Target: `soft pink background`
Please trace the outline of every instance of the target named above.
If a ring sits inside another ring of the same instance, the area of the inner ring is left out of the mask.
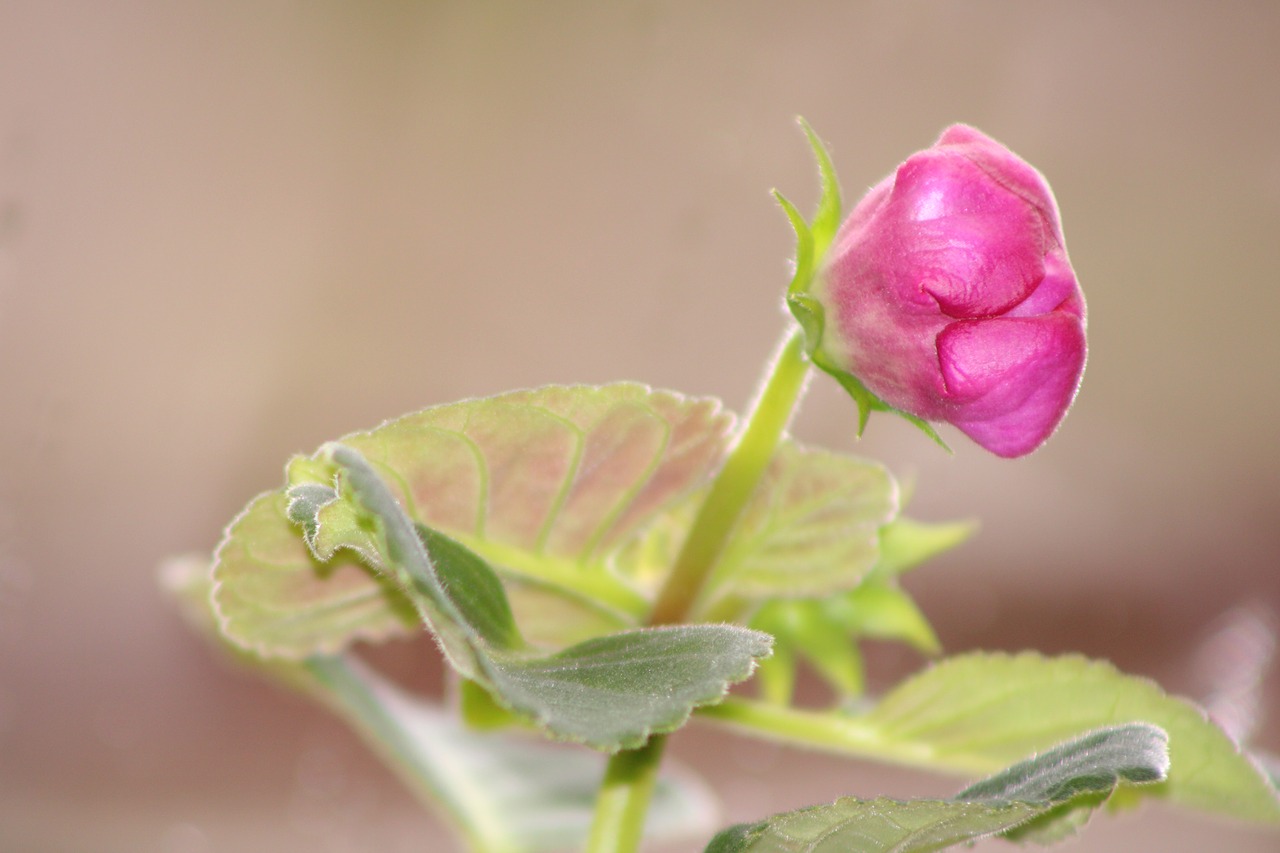
[[[1244,605],[1263,615],[1280,607],[1277,422],[1280,400],[1276,236],[1280,231],[1280,5],[1269,2],[849,3],[48,2],[0,0],[0,849],[20,852],[393,851],[448,849],[434,824],[326,713],[217,665],[157,591],[156,567],[167,554],[212,548],[224,523],[256,491],[276,485],[288,454],[420,406],[527,385],[631,378],[744,403],[778,332],[792,236],[765,191],[776,185],[807,209],[815,198],[813,166],[792,116],[803,113],[830,143],[848,194],[857,194],[955,120],[980,126],[1035,164],[1053,181],[1090,310],[1091,358],[1078,406],[1043,452],[1015,464],[992,459],[951,431],[956,453],[949,458],[902,424],[878,418],[856,445],[852,406],[829,382],[815,386],[796,433],[811,441],[883,458],[919,484],[913,512],[924,518],[981,517],[981,536],[911,579],[948,648],[1083,650],[1199,697],[1211,680],[1191,663],[1225,612]],[[733,820],[846,794],[949,793],[960,783],[754,746],[718,734],[678,740],[678,751],[721,783]],[[1278,836],[1158,808],[1095,823],[1076,850],[1273,851]],[[1280,750],[1280,673],[1271,672],[1259,744]],[[436,669],[411,647],[387,655],[429,683]],[[888,673],[919,662],[889,651],[877,663]]]

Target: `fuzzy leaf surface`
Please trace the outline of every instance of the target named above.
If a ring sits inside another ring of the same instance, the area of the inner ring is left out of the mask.
[[[1109,664],[1074,656],[1050,658],[1027,652],[1019,655],[975,654],[944,660],[891,691],[869,714],[857,718],[887,743],[899,744],[925,758],[923,763],[981,772],[1089,729],[1143,720],[1167,731],[1172,765],[1167,780],[1142,791],[1179,804],[1247,820],[1280,823],[1280,797],[1264,773],[1198,707],[1165,693],[1153,682],[1121,673]]]
[[[1096,731],[1027,759],[990,778],[968,788],[951,800],[917,800],[913,801],[842,799],[834,803],[780,814],[756,824],[733,827],[719,834],[707,848],[708,853],[926,853],[1010,831],[1037,819],[1069,820],[1069,812],[1094,809],[1122,783],[1144,784],[1163,778],[1169,764],[1165,734],[1159,729],[1142,723]]]
[[[412,521],[379,474],[357,450],[339,444],[327,445],[313,460],[317,470],[334,467],[337,487],[330,502],[316,501],[317,490],[304,483],[301,499],[315,513],[306,538],[322,560],[330,560],[344,547],[355,551],[380,572],[393,577],[417,608],[451,664],[463,676],[489,689],[497,701],[560,737],[609,751],[639,746],[653,733],[673,730],[683,724],[695,706],[721,699],[730,684],[748,677],[757,659],[768,655],[772,640],[765,634],[730,625],[685,625],[633,630],[594,638],[549,655],[526,644],[518,631],[502,585],[486,561],[460,543]]]

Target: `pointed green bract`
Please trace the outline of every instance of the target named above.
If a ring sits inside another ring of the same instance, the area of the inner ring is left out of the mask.
[[[1038,818],[1050,817],[1056,821],[1068,820],[1071,811],[1094,809],[1121,784],[1143,784],[1162,779],[1168,767],[1165,735],[1158,727],[1136,724],[1094,732],[1024,761],[962,792],[951,800],[920,800],[912,801],[843,799],[831,804],[785,813],[755,824],[734,827],[719,834],[706,849],[710,853],[903,853],[928,853],[1012,830]]]
[[[916,416],[891,406],[870,391],[857,377],[834,364],[826,356],[822,341],[825,331],[825,312],[820,301],[810,293],[818,277],[822,274],[824,258],[838,232],[843,214],[839,185],[835,170],[825,145],[806,121],[799,119],[818,166],[821,194],[812,222],[806,222],[795,206],[778,192],[774,194],[795,231],[797,239],[795,273],[787,292],[786,301],[789,309],[804,331],[806,352],[814,364],[837,380],[856,403],[858,410],[857,435],[861,436],[872,411],[890,412],[904,418],[945,450],[950,450],[931,424]]]
[[[540,614],[528,633],[529,641],[557,647],[601,632],[639,624],[650,606],[642,594],[609,568],[620,546],[709,478],[723,458],[734,420],[715,400],[690,398],[630,382],[601,386],[552,386],[430,408],[341,440],[367,458],[391,485],[413,520],[466,545],[501,571],[514,612]],[[262,653],[296,657],[336,651],[356,639],[378,639],[413,628],[412,608],[387,581],[381,582],[348,555],[329,567],[313,559],[302,540],[319,504],[327,503],[334,471],[328,463],[300,455],[288,466],[295,523],[286,516],[284,495],[262,496],[231,525],[215,560],[216,602],[231,639]],[[355,521],[340,516],[351,508],[338,501],[326,508],[331,536]],[[344,531],[348,547],[356,547],[357,530]]]
[[[375,569],[395,579],[441,645],[446,658],[462,676],[486,688],[499,703],[559,737],[608,751],[641,746],[651,734],[671,731],[684,723],[694,707],[722,699],[729,685],[749,676],[757,659],[770,653],[769,636],[732,625],[686,625],[628,631],[594,638],[548,656],[526,645],[517,628],[502,584],[483,558],[449,537],[413,522],[376,469],[355,449],[339,444],[326,445],[302,470],[337,484],[331,502],[319,504],[313,484],[295,484],[315,514],[312,524],[302,523],[321,560],[330,560],[343,548],[352,548]]]
[[[923,562],[960,545],[973,535],[977,527],[975,522],[967,521],[936,523],[923,522],[900,515],[891,523],[882,528],[880,535],[880,560],[873,573],[878,577],[890,577],[899,575]]]

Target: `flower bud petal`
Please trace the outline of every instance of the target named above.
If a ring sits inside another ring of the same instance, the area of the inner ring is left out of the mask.
[[[852,375],[888,406],[926,420],[950,422],[993,453],[1008,457],[1024,455],[1039,447],[1058,425],[1076,394],[1086,356],[1084,299],[1068,260],[1054,197],[1040,174],[1003,146],[972,128],[958,125],[948,129],[933,147],[914,155],[862,199],[839,230],[811,291],[825,313],[819,363]]]

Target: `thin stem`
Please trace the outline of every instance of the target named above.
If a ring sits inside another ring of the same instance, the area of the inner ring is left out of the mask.
[[[618,753],[611,757],[598,795],[586,853],[634,853],[642,839],[645,819],[656,781],[666,740],[665,736],[654,736],[641,748]]]
[[[810,363],[804,351],[804,332],[797,326],[792,330],[779,351],[736,445],[717,476],[697,515],[670,574],[661,590],[649,619],[650,624],[677,624],[685,621],[698,599],[727,539],[765,471],[804,391]]]
[[[1000,767],[988,757],[956,751],[941,751],[934,745],[926,742],[895,739],[878,726],[861,719],[832,712],[804,710],[740,697],[729,697],[717,705],[700,707],[695,713],[701,719],[716,722],[773,742],[820,749],[825,752],[873,759],[895,764],[968,774],[990,772]]]

